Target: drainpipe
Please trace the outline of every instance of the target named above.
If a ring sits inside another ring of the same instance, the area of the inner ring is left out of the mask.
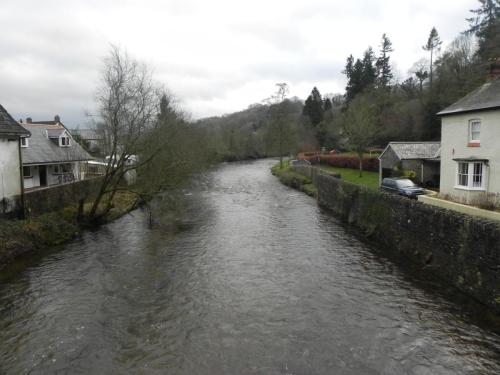
[[[23,166],[22,162],[21,143],[21,137],[18,137],[18,150],[20,169],[20,178],[21,198],[21,218],[24,219],[26,211],[25,210],[25,202],[24,185]]]
[[[379,187],[381,186],[382,178],[382,161],[379,157]]]

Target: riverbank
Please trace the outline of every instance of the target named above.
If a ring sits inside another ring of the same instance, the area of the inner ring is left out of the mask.
[[[345,222],[361,230],[370,241],[379,244],[386,251],[409,260],[422,268],[422,272],[430,272],[448,284],[456,288],[500,314],[500,245],[498,241],[500,237],[500,227],[498,223],[428,205],[398,196],[384,193],[348,183],[308,166],[293,167],[291,173],[313,176],[312,180],[316,186],[318,203]],[[287,179],[279,179],[285,184]]]
[[[301,174],[291,171],[288,167],[288,161],[286,161],[283,168],[281,168],[279,163],[272,167],[271,170],[272,174],[276,176],[283,184],[289,186],[305,193],[308,195],[317,198],[317,190],[314,184],[312,179]]]
[[[79,236],[86,226],[78,221],[78,212],[77,207],[68,207],[58,211],[44,214],[24,220],[9,220],[5,219],[0,221],[0,269],[11,263],[18,258],[29,255],[42,250],[65,243]],[[114,206],[105,222],[112,221],[137,208],[138,204],[136,200],[136,196],[127,192],[118,192],[115,197],[114,202]],[[90,205],[87,203],[86,208]]]

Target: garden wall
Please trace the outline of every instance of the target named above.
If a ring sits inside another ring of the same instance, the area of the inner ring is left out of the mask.
[[[405,257],[432,270],[442,279],[500,313],[500,224],[496,222],[429,205],[402,197],[368,189],[351,184],[321,172],[304,171],[313,167],[301,166],[299,173],[315,173],[315,182],[317,187],[318,201],[320,205],[329,209],[344,221],[361,229],[367,236],[385,247],[388,251]]]
[[[66,184],[53,186],[32,191],[25,193],[25,206],[27,215],[31,217],[37,216],[46,213],[61,210],[67,207],[77,206],[80,199],[87,199],[95,193],[101,181],[101,177],[94,178]]]

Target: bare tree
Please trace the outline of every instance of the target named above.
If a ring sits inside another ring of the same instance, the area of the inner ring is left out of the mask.
[[[429,76],[429,72],[428,74],[427,68],[429,64],[428,60],[424,58],[423,58],[419,60],[412,66],[410,72],[414,74],[419,82],[419,91],[421,95],[422,93],[423,87],[423,83]]]
[[[137,160],[137,156],[144,147],[144,139],[148,129],[152,128],[155,124],[157,117],[159,103],[158,88],[153,82],[150,69],[131,58],[117,47],[112,46],[109,56],[105,59],[101,86],[97,94],[97,100],[99,111],[98,127],[105,139],[105,150],[107,154],[107,163],[103,179],[89,213],[89,217],[91,221],[106,215],[112,207],[113,199],[124,177],[130,172],[149,162],[154,155],[144,160]]]
[[[283,169],[283,154],[290,151],[291,144],[293,135],[293,131],[291,126],[289,116],[286,114],[289,113],[288,106],[289,102],[286,98],[289,91],[287,83],[276,83],[277,90],[266,102],[270,104],[270,113],[271,119],[267,134],[267,143],[272,147],[276,147],[280,160],[280,169]]]

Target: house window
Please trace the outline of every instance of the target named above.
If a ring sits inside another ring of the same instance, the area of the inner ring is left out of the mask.
[[[62,173],[68,173],[72,172],[71,164],[67,163],[69,164],[61,164],[61,169]]]
[[[457,187],[464,189],[473,190],[485,190],[485,180],[486,164],[482,162],[458,162],[457,183]]]
[[[29,146],[28,139],[25,137],[21,137],[21,147],[26,148]]]
[[[470,120],[469,123],[469,143],[475,144],[479,144],[480,142],[481,121],[476,119],[474,120]]]
[[[70,145],[70,139],[71,138],[67,137],[64,136],[60,138],[60,146],[63,147],[69,147]]]
[[[23,177],[26,178],[31,178],[33,177],[31,167],[29,166],[23,166]]]
[[[72,167],[70,163],[65,163],[67,164],[59,164],[53,165],[53,174],[60,174],[71,173],[72,171]]]
[[[468,187],[468,167],[469,163],[460,162],[459,164],[458,162],[458,181],[457,185],[465,187]]]

